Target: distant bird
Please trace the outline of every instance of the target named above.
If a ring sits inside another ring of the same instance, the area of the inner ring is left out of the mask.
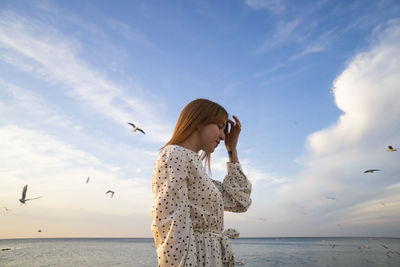
[[[369,169],[363,172],[366,173],[372,173],[376,171],[381,171],[378,169]]]
[[[257,219],[264,223],[268,221],[268,219],[263,217],[260,217]]]
[[[7,212],[8,211],[12,211],[6,207],[4,207],[5,211]]]
[[[106,194],[111,193],[111,198],[112,198],[115,192],[111,190],[108,190],[106,193]]]
[[[21,199],[18,200],[23,204],[27,204],[25,202],[27,201],[37,199],[42,197],[38,197],[27,199],[26,200],[26,196],[28,185],[25,185],[22,191],[22,195]]]
[[[388,251],[385,253],[388,258],[391,258],[389,254],[393,253],[391,254],[395,253],[392,251]]]
[[[38,232],[41,233],[42,231],[43,230],[39,229]]]
[[[334,200],[338,200],[334,197],[327,197],[327,199]]]
[[[387,151],[392,152],[396,151],[398,150],[394,148],[390,145],[389,144]]]
[[[90,177],[87,177],[86,181],[86,185],[89,181]]]
[[[144,135],[145,133],[145,132],[137,126],[134,124],[129,122],[128,124],[132,126],[133,128],[133,130],[134,132],[139,131],[143,133]]]
[[[388,250],[389,249],[386,245],[382,244],[380,244],[382,247]]]

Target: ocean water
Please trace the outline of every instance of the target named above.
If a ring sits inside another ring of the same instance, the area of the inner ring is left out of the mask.
[[[237,266],[304,266],[396,266],[400,266],[400,238],[322,238],[239,238],[232,241]],[[110,266],[157,266],[156,255],[153,240],[149,238],[138,239],[134,238],[74,238],[70,239],[58,238],[56,239],[16,239],[0,240],[0,266]]]

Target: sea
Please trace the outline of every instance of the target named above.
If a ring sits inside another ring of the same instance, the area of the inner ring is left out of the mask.
[[[277,266],[358,266],[362,267],[369,266],[400,266],[400,238],[334,237],[315,237],[311,238],[239,238],[231,241],[235,256],[236,266],[252,266],[256,267]],[[149,238],[49,238],[47,239],[6,239],[0,240],[0,266],[40,266],[44,267],[59,266],[157,266],[157,259],[153,239]]]

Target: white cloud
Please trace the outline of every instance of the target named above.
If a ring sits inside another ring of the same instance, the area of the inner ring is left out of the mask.
[[[399,211],[398,199],[393,199],[393,195],[400,194],[399,188],[394,189],[389,192],[386,188],[398,181],[398,175],[400,171],[399,154],[386,152],[387,145],[400,146],[400,134],[398,120],[400,116],[400,55],[400,21],[391,21],[384,27],[378,28],[374,35],[374,41],[370,50],[358,54],[349,62],[347,67],[336,79],[334,83],[334,94],[337,107],[343,111],[336,124],[316,132],[309,136],[307,144],[308,152],[300,161],[305,165],[305,170],[295,178],[299,181],[286,188],[283,203],[297,203],[314,216],[311,222],[320,224],[325,220],[332,220],[341,221],[344,228],[363,220],[367,224],[393,225],[399,219],[394,215],[393,210]],[[392,209],[382,209],[378,204],[379,200],[392,202]],[[370,168],[377,168],[383,170],[372,175],[364,174],[363,171]],[[326,201],[326,196],[335,196],[339,201],[332,202]],[[397,233],[391,233],[387,232],[386,235],[399,235],[400,231],[397,227]],[[325,229],[320,227],[321,235]]]

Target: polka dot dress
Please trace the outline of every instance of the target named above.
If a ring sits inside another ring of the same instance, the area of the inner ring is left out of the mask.
[[[251,191],[251,185],[244,174],[239,163],[227,163],[228,172],[223,182],[212,180],[205,171],[198,154],[188,149],[175,145],[167,145],[160,153],[156,161],[152,178],[152,189],[153,199],[152,214],[153,222],[151,226],[157,251],[158,261],[158,266],[208,266],[212,267],[225,266],[234,266],[234,259],[229,237],[237,237],[238,233],[233,228],[223,232],[223,211],[242,212],[247,210],[251,203],[250,195]]]

